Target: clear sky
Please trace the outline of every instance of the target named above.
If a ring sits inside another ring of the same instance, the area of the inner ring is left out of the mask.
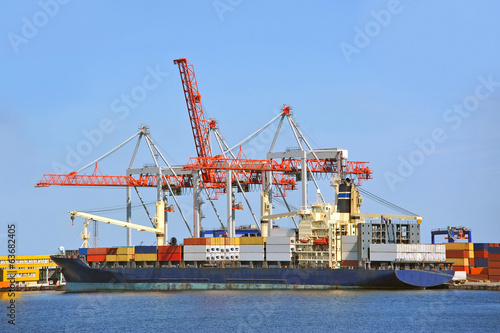
[[[425,217],[422,226],[422,242],[430,242],[430,229],[462,225],[472,229],[475,242],[500,242],[499,210],[500,184],[500,113],[500,1],[260,1],[238,0],[170,1],[80,1],[56,0],[22,1],[5,0],[0,4],[0,133],[2,163],[0,177],[0,254],[7,254],[7,224],[16,223],[17,254],[54,253],[61,244],[68,249],[79,248],[83,219],[77,218],[73,226],[67,212],[125,206],[125,188],[34,187],[44,174],[75,171],[133,135],[145,123],[171,164],[183,164],[196,154],[178,71],[172,60],[185,56],[194,65],[207,118],[216,118],[227,143],[235,144],[274,117],[284,103],[292,105],[295,119],[315,148],[339,147],[349,149],[349,160],[369,161],[375,177],[362,185],[366,190]],[[98,165],[104,174],[124,175],[133,150],[133,142]],[[115,226],[99,225],[99,246],[126,245],[125,230]],[[269,142],[269,132],[243,148],[251,157],[264,158]],[[178,213],[170,216],[170,235],[181,239],[189,235]],[[153,244],[155,236],[133,231],[133,244]],[[364,212],[395,213],[365,198]],[[205,207],[205,228],[219,225],[208,203]],[[247,209],[237,212],[237,224],[248,224],[252,221]],[[286,130],[277,150],[296,145]],[[145,214],[140,208],[133,212],[134,222],[149,225]],[[178,198],[190,219],[191,195]],[[155,201],[155,189],[141,189],[146,202]],[[101,213],[112,218],[125,219],[124,209]],[[330,201],[334,192],[323,180],[323,193]],[[297,192],[288,195],[292,205],[301,205]],[[153,162],[141,153],[136,166]],[[258,213],[258,191],[249,195]],[[220,213],[225,217],[224,200],[219,200]],[[310,200],[314,200],[314,190],[310,190]]]

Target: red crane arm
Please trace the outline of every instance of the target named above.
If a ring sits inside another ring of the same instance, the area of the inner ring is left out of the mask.
[[[209,127],[215,125],[214,122],[210,122],[205,119],[201,101],[201,95],[199,92],[193,65],[189,64],[188,63],[186,58],[175,59],[173,63],[178,65],[189,115],[198,157],[212,157],[212,152],[209,137]]]

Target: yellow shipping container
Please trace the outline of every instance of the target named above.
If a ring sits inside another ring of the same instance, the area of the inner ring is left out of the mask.
[[[263,245],[265,241],[265,238],[261,237],[240,237],[240,245]]]
[[[117,255],[131,255],[135,253],[135,248],[133,247],[118,247],[117,250]]]
[[[214,245],[225,245],[225,238],[223,237],[214,237],[212,238],[211,239],[211,243],[209,244]]]
[[[157,254],[135,254],[135,261],[157,261]]]
[[[473,251],[473,243],[445,243],[446,250],[458,250]]]
[[[106,261],[109,262],[113,262],[117,261],[117,255],[106,255]]]
[[[231,245],[240,245],[240,239],[238,236],[237,238],[233,238],[234,244]]]
[[[448,258],[447,257],[446,262],[453,262],[455,266],[469,266],[469,259],[467,258]]]
[[[134,259],[134,255],[132,254],[128,254],[130,255],[117,255],[116,258],[117,256],[117,261],[121,262],[124,261],[129,261],[133,259]]]

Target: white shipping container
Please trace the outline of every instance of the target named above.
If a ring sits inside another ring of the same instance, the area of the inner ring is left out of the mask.
[[[370,253],[376,252],[377,253],[393,253],[397,252],[397,244],[370,244]]]
[[[285,237],[277,236],[273,236],[271,237],[267,237],[266,240],[267,245],[277,245],[294,244],[294,237]]]
[[[295,248],[294,246],[290,245],[269,245],[269,243],[266,247],[266,253],[291,253]]]
[[[184,245],[184,248],[183,246],[184,253],[206,253],[210,252],[210,245]]]
[[[264,259],[264,254],[263,252],[255,253],[246,252],[242,252],[239,254],[241,262],[242,261],[263,261]]]
[[[342,236],[342,244],[357,244],[358,238],[358,236]]]
[[[387,261],[389,262],[396,261],[397,257],[397,253],[395,252],[371,252],[370,250],[370,260],[373,261]]]
[[[342,243],[342,252],[357,252],[357,244],[350,244]]]
[[[248,252],[251,253],[263,253],[264,251],[264,245],[240,245],[240,253]]]
[[[205,261],[207,257],[207,253],[205,252],[197,252],[199,253],[193,252],[184,252],[183,256],[185,261]]]

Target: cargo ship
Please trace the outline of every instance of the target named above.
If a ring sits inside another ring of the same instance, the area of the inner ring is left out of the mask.
[[[72,292],[134,290],[140,291],[153,290],[262,289],[329,289],[352,288],[424,288],[435,287],[449,282],[454,276],[450,263],[446,262],[446,245],[420,244],[420,216],[380,215],[378,220],[374,219],[377,214],[363,214],[359,212],[362,200],[357,187],[347,180],[334,185],[339,194],[335,203],[324,203],[319,200],[306,209],[294,213],[301,219],[297,228],[266,228],[268,233],[263,235],[257,230],[238,229],[241,237],[227,237],[225,230],[202,232],[206,237],[186,238],[182,245],[143,246],[104,248],[83,248],[70,255],[53,256],[52,260],[61,267],[66,280],[65,291]]]
[[[454,275],[443,245],[420,244],[420,224],[423,218],[403,209],[403,215],[361,213],[362,198],[359,187],[362,181],[373,178],[366,162],[348,161],[348,150],[339,148],[312,149],[294,119],[289,105],[283,105],[282,112],[260,129],[232,148],[225,142],[215,119],[205,120],[201,99],[193,67],[184,57],[173,61],[178,65],[197,153],[186,165],[172,167],[155,144],[147,127],[143,126],[136,134],[138,141],[125,176],[105,176],[98,173],[97,162],[132,140],[134,136],[85,167],[96,165],[93,175],[79,175],[78,171],[65,175],[45,175],[37,186],[65,185],[78,186],[122,186],[127,188],[127,222],[119,221],[72,210],[71,215],[85,218],[82,249],[76,253],[52,258],[61,268],[67,282],[66,291],[127,290],[242,289],[297,289],[374,288],[425,288],[437,286],[450,281]],[[127,247],[89,249],[87,226],[91,220],[127,227]],[[156,211],[151,228],[131,222],[131,188],[150,187],[157,189]],[[266,160],[246,159],[241,147],[279,120]],[[169,199],[174,201],[191,235],[180,245],[173,239],[168,238],[168,214],[174,211],[174,206],[168,204]],[[202,227],[204,193],[214,209],[223,229],[205,232]],[[244,208],[236,199],[236,192],[243,196],[255,223],[247,230],[237,229],[235,212]],[[156,233],[156,244],[152,248],[132,247],[131,229]],[[274,152],[283,123],[288,123],[298,147]],[[193,231],[182,213],[176,196],[192,192],[193,200]],[[145,140],[154,164],[138,168],[132,168],[141,140]],[[329,180],[333,190],[333,201],[325,200],[316,181],[316,175]],[[223,223],[212,201],[218,198],[220,193],[227,197],[227,223]],[[260,214],[254,213],[245,193],[253,189],[260,189]],[[300,182],[301,206],[293,209],[286,201],[286,191],[297,190]],[[273,199],[276,195],[282,199],[288,211],[281,213],[273,213]],[[313,180],[317,190],[317,202],[309,204],[307,184]],[[293,220],[294,228],[278,228],[280,218]],[[213,154],[211,142],[218,142],[220,155]],[[232,151],[239,147],[237,157]]]

